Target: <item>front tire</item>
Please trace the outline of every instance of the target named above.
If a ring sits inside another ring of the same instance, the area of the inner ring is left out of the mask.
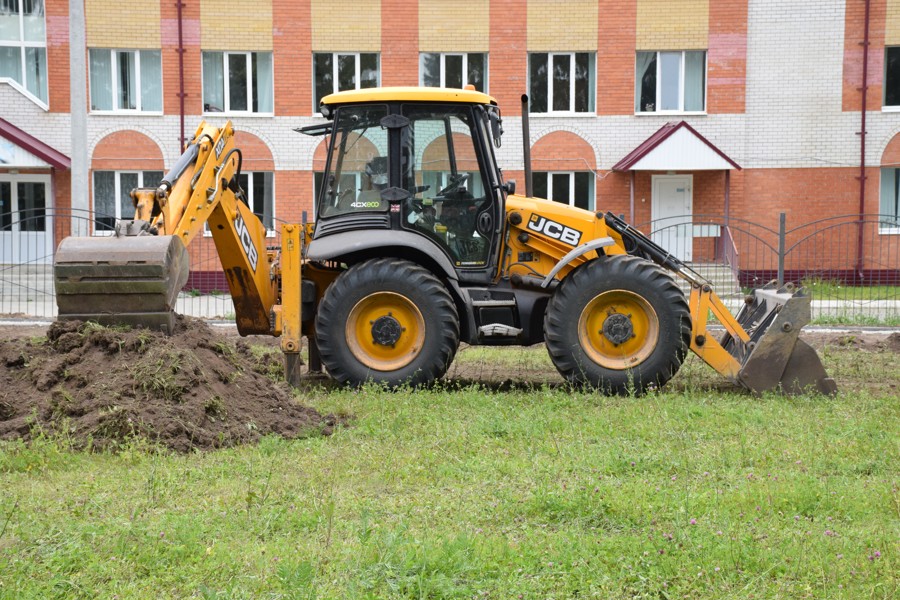
[[[340,275],[326,291],[316,317],[316,337],[322,361],[331,376],[341,383],[356,385],[372,381],[395,387],[402,384],[417,385],[430,382],[444,375],[456,352],[459,342],[459,322],[456,308],[445,286],[429,271],[417,264],[396,258],[377,258],[355,265]]]
[[[552,296],[545,313],[544,332],[549,355],[560,373],[571,383],[596,387],[607,393],[623,394],[631,392],[641,395],[651,388],[663,386],[680,368],[690,344],[691,323],[689,310],[683,294],[670,276],[654,263],[634,256],[603,256],[577,268],[562,281]]]

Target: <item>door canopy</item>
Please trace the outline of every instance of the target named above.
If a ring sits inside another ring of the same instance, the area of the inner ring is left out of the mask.
[[[742,169],[738,164],[684,121],[668,123],[661,128],[612,167],[614,171],[693,171]]]

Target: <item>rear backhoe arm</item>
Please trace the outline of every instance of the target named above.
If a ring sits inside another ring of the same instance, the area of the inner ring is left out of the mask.
[[[230,121],[220,128],[202,122],[183,154],[157,188],[141,188],[131,192],[135,208],[134,220],[117,223],[115,237],[65,238],[56,253],[55,272],[60,317],[145,326],[172,331],[175,301],[188,276],[188,245],[208,223],[234,302],[238,330],[242,334],[281,334],[284,327],[284,312],[278,303],[281,268],[278,255],[265,249],[266,229],[244,201],[244,193],[237,183],[241,165],[241,153],[234,145],[234,131]],[[297,309],[290,311],[291,327],[297,333],[282,343],[295,343],[299,350],[299,303],[297,299]],[[299,227],[290,226],[288,241],[299,249]],[[298,295],[300,286],[299,264],[290,268]]]
[[[203,122],[198,128],[193,140],[177,163],[156,189],[137,189],[132,194],[135,204],[135,221],[148,221],[151,231],[155,230],[159,236],[172,235],[187,246],[208,222],[221,264],[226,275],[234,303],[238,330],[243,335],[272,333],[270,313],[278,291],[270,271],[270,257],[265,250],[266,229],[244,201],[244,192],[237,183],[242,158],[239,150],[234,145],[234,131],[230,122],[220,129]]]

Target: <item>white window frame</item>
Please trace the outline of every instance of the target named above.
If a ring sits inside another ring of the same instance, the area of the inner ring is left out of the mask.
[[[115,218],[117,221],[124,218],[121,214],[121,205],[119,201],[121,197],[121,174],[137,174],[138,182],[137,187],[145,187],[147,182],[143,182],[143,176],[145,172],[152,171],[157,171],[157,169],[147,169],[139,170],[127,169],[123,170],[107,169],[93,169],[91,175],[91,203],[92,215],[96,214],[96,200],[97,188],[94,175],[98,172],[114,172],[114,180]],[[115,230],[96,230],[97,223],[94,216],[91,220],[91,225],[92,235],[97,236],[109,236],[115,234]],[[158,169],[159,172],[165,173],[165,169]],[[132,218],[133,214],[126,218]]]
[[[315,98],[317,91],[317,83],[315,77],[315,59],[316,55],[331,55],[332,59],[332,89],[330,93],[337,93],[339,84],[339,56],[353,56],[355,69],[354,73],[355,85],[354,90],[361,90],[361,62],[360,58],[361,54],[371,54],[376,55],[378,65],[376,87],[380,87],[382,78],[381,67],[381,55],[377,52],[314,52],[313,61],[313,97]],[[317,109],[315,115],[322,115]]]
[[[214,51],[204,50],[201,54],[201,64],[203,53],[213,53],[218,52],[222,53],[223,93],[223,112],[211,111],[204,111],[203,114],[216,116],[227,115],[274,117],[274,53],[269,51]],[[273,110],[265,112],[252,110],[253,83],[255,75],[252,66],[252,54],[267,54],[272,56],[273,66],[272,86],[273,84],[272,94]],[[247,102],[248,110],[244,111],[233,110],[230,106],[230,80],[228,67],[229,63],[229,57],[240,55],[245,56],[247,79]],[[205,92],[201,89],[201,104],[205,99]],[[201,72],[201,88],[204,75]]]
[[[436,54],[440,56],[439,77],[439,87],[446,88],[446,57],[450,56],[462,58],[463,89],[469,84],[468,77],[468,54],[478,54],[484,57],[484,89],[483,93],[488,93],[488,53],[484,52],[420,52],[419,86],[424,86],[424,72],[422,68],[422,55],[429,54]]]
[[[47,54],[47,44],[46,40],[47,32],[46,7],[46,0],[43,1],[44,11],[44,41],[25,41],[24,11],[23,0],[18,0],[19,40],[15,41],[5,40],[0,40],[0,47],[11,47],[20,49],[20,71],[23,77],[21,82],[9,77],[0,77],[0,82],[5,82],[25,96],[44,110],[49,112],[49,96],[50,92],[49,71],[49,58]],[[47,100],[43,99],[35,95],[27,89],[26,78],[27,73],[26,48],[35,48],[44,49],[45,67],[47,82]]]
[[[547,190],[548,200],[563,204],[548,197],[552,195],[552,179],[554,175],[567,175],[569,180],[569,206],[575,207],[575,177],[576,173],[588,173],[593,176],[590,178],[591,184],[589,194],[588,210],[596,210],[596,178],[591,171],[537,171],[535,172],[545,173],[547,177]]]
[[[161,50],[146,50],[93,48],[89,51],[106,51],[110,53],[112,98],[113,109],[109,110],[89,108],[92,114],[134,114],[139,113],[143,115],[162,115],[164,110],[154,111],[144,110],[141,105],[143,96],[141,73],[141,52],[159,52],[161,64],[162,56]],[[137,109],[116,108],[119,100],[119,53],[128,53],[133,54],[135,63],[135,84],[137,104]],[[161,100],[164,100],[162,69],[160,67],[160,90]],[[89,77],[89,98],[93,100],[93,91],[90,85],[90,75]]]
[[[528,89],[531,89],[530,75],[531,71],[531,61],[534,55],[541,54],[547,54],[547,112],[530,112],[530,114],[545,116],[583,116],[596,117],[596,99],[594,107],[584,111],[575,111],[576,94],[575,89],[575,68],[576,54],[594,54],[594,69],[590,74],[589,85],[596,89],[597,80],[596,53],[587,51],[571,52],[551,52],[530,52],[528,56]],[[569,93],[570,101],[568,110],[553,110],[553,82],[552,69],[553,59],[557,56],[568,56],[570,80],[569,85]]]
[[[884,52],[884,69],[882,91],[882,112],[900,112],[900,105],[885,105],[886,97],[886,92],[888,72],[888,68],[887,53],[889,49],[895,48],[900,50],[900,46],[886,46]],[[900,79],[900,71],[895,75]]]
[[[693,49],[691,50],[670,50],[652,51],[638,50],[637,52],[647,53],[654,52],[656,56],[656,84],[655,107],[661,106],[662,86],[662,65],[661,54],[681,53],[679,68],[679,89],[678,94],[679,108],[672,110],[636,111],[635,116],[658,115],[675,115],[679,114],[692,115],[707,115],[708,95],[708,50]],[[684,111],[684,95],[686,60],[685,56],[687,52],[703,52],[704,57],[703,68],[704,77],[703,96],[703,109],[699,111]],[[636,98],[635,103],[640,100]]]
[[[277,222],[276,213],[275,175],[275,174],[275,170],[271,171],[242,171],[241,175],[248,175],[248,186],[244,191],[247,196],[247,206],[250,210],[250,212],[255,213],[254,208],[254,188],[253,183],[254,175],[259,174],[261,177],[263,173],[272,173],[272,207],[273,229],[266,228],[266,238],[274,238],[276,235]],[[204,225],[203,236],[207,237],[213,236],[207,221]]]
[[[893,169],[895,172],[895,177],[900,177],[900,166],[884,166],[879,168],[879,214],[888,214],[881,211],[882,193],[882,181],[885,169]],[[882,235],[900,235],[900,225],[896,226],[883,226],[881,222],[879,222],[878,232]],[[894,217],[900,220],[900,213]]]

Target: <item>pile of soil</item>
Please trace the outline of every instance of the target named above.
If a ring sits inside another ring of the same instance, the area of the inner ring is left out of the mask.
[[[49,327],[45,338],[0,338],[0,439],[29,439],[41,431],[68,435],[78,447],[109,448],[137,436],[179,452],[211,449],[252,442],[269,433],[288,438],[330,434],[337,419],[296,403],[288,386],[265,375],[282,369],[280,352],[254,356],[248,343],[218,334],[202,321],[180,317],[172,337],[142,329],[116,329],[78,321],[56,322]]]

